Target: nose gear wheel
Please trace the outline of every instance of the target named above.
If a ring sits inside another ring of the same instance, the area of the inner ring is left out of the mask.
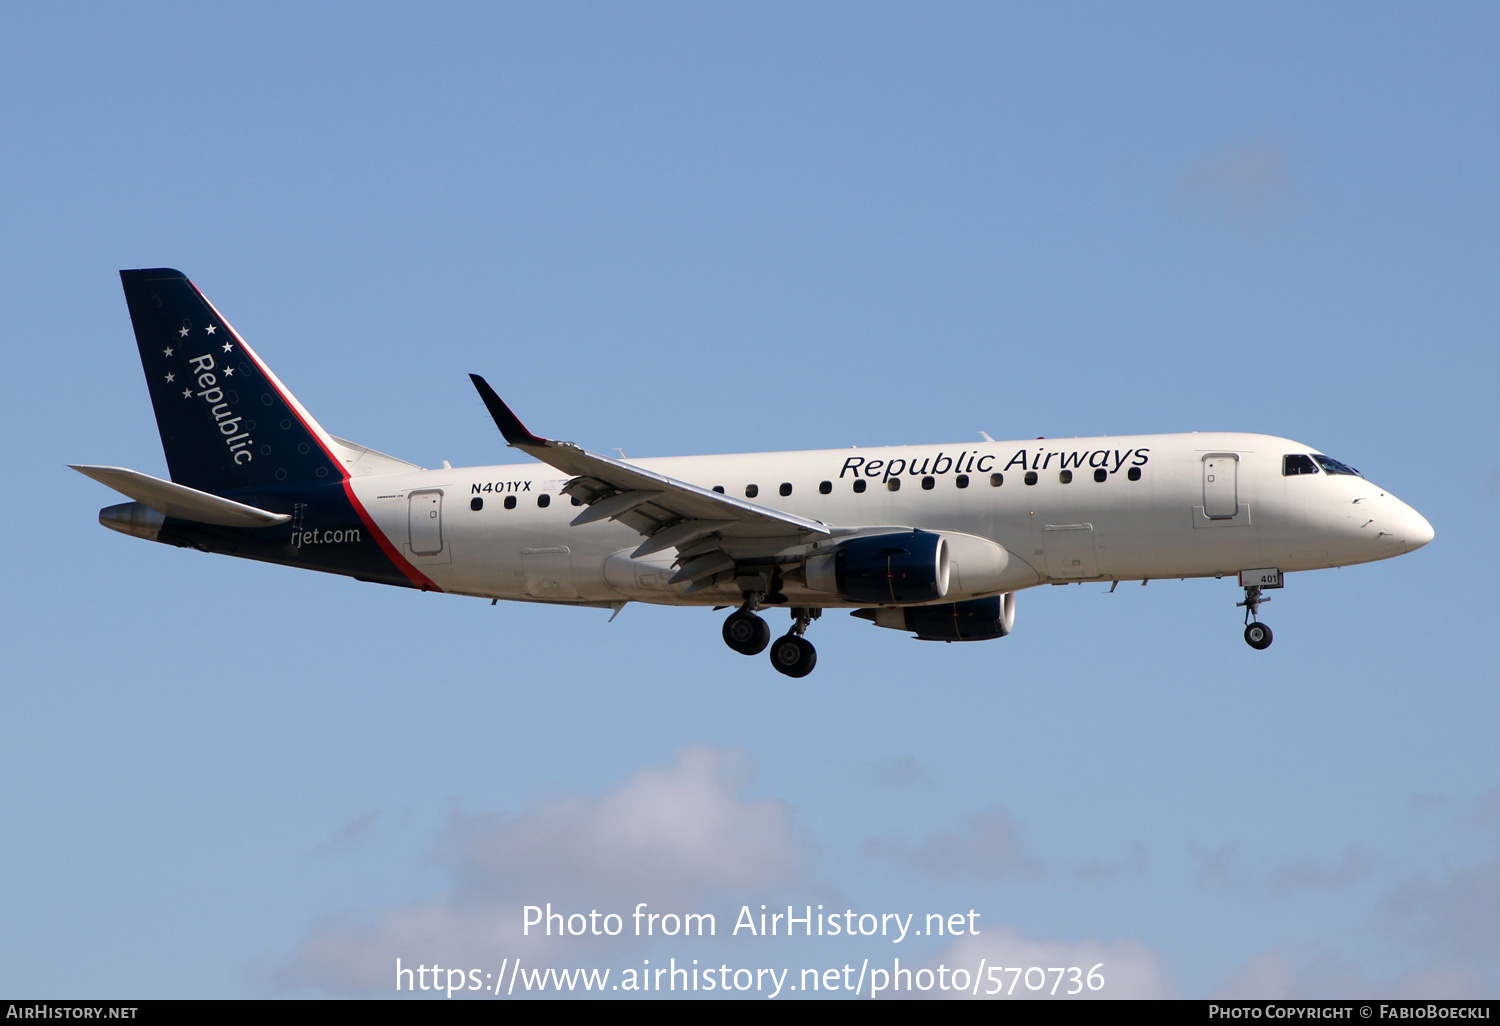
[[[1254,649],[1263,650],[1271,645],[1273,638],[1272,630],[1266,625],[1256,622],[1246,626],[1244,634],[1246,642]]]
[[[1257,616],[1260,605],[1271,600],[1263,595],[1261,586],[1245,586],[1245,600],[1236,605],[1245,608],[1245,621],[1246,625],[1244,635],[1246,643],[1256,650],[1264,650],[1271,645],[1273,638],[1272,630],[1266,625],[1258,622]]]

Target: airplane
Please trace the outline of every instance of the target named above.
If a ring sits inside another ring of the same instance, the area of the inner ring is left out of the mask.
[[[1289,573],[1375,561],[1411,552],[1433,540],[1435,530],[1419,513],[1345,464],[1301,443],[1273,435],[1219,432],[1008,441],[965,443],[618,460],[530,432],[481,376],[470,378],[506,443],[537,462],[430,470],[328,433],[181,271],[163,268],[120,271],[171,480],[117,467],[78,464],[72,468],[132,499],[99,511],[104,527],[153,541],[433,592],[615,610],[630,602],[730,608],[721,632],[729,649],[751,657],[767,650],[774,669],[795,679],[813,671],[818,655],[804,634],[823,611],[833,608],[927,641],[962,642],[1002,638],[1014,628],[1016,592],[1046,584],[1233,577],[1242,589],[1246,643],[1261,650],[1273,642],[1258,610]],[[775,642],[761,611],[780,605],[790,612],[791,628]]]

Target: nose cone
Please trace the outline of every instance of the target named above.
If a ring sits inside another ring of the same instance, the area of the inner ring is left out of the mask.
[[[1330,540],[1330,549],[1338,552],[1341,558],[1351,558],[1359,562],[1390,558],[1414,551],[1432,541],[1435,533],[1431,524],[1417,511],[1388,492],[1372,489],[1358,493],[1350,503],[1346,496],[1338,499],[1343,505],[1343,527],[1336,540]]]
[[[1431,542],[1435,536],[1435,531],[1429,522],[1419,513],[1405,504],[1401,519],[1402,537],[1408,552],[1413,551]]]

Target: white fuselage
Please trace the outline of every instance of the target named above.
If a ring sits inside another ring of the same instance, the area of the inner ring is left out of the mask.
[[[1060,581],[1157,579],[1232,575],[1253,567],[1297,571],[1361,563],[1400,555],[1432,540],[1432,528],[1416,511],[1363,477],[1322,472],[1285,477],[1282,457],[1319,451],[1280,437],[1237,433],[1196,433],[660,458],[629,461],[655,472],[741,498],[754,485],[753,502],[837,526],[911,528],[975,536],[1001,545],[1010,555],[1001,581],[990,577],[978,591],[964,587],[961,561],[945,602]],[[631,601],[686,605],[738,604],[741,596],[733,581],[684,596],[685,585],[669,585],[675,552],[630,558],[642,536],[613,520],[569,526],[581,509],[560,490],[568,478],[545,464],[529,463],[354,477],[351,485],[370,515],[400,553],[445,591],[501,599],[608,605]],[[793,605],[852,606],[793,582],[786,591]]]

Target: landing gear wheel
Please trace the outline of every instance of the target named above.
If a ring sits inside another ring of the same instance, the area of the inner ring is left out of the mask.
[[[779,672],[792,678],[801,678],[810,673],[816,665],[816,651],[813,645],[795,634],[790,633],[778,639],[771,647],[770,659],[774,668]]]
[[[1273,636],[1271,629],[1267,625],[1257,622],[1246,625],[1244,636],[1247,643],[1256,650],[1264,650],[1272,644]]]
[[[725,643],[736,652],[748,656],[754,656],[764,651],[770,640],[771,633],[769,625],[761,618],[753,613],[743,610],[739,610],[729,616],[724,623],[722,632]]]

